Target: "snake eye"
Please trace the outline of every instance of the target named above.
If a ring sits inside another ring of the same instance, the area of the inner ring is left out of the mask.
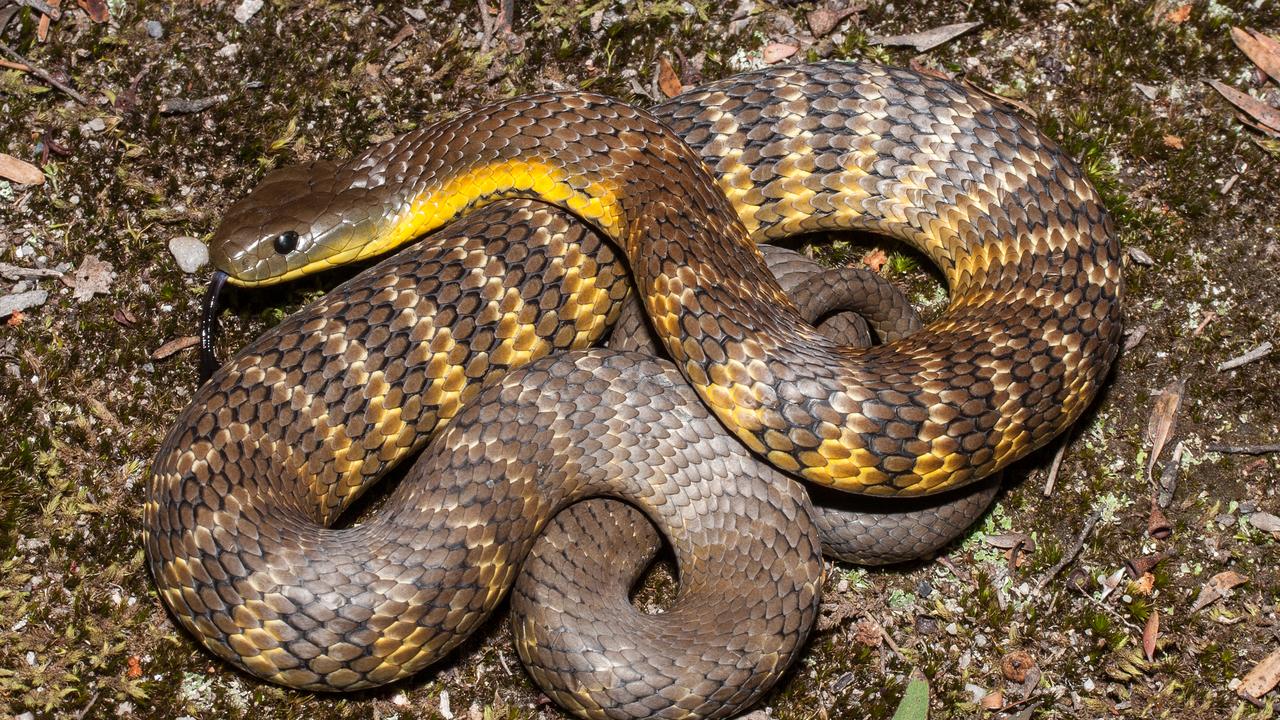
[[[285,231],[276,236],[273,241],[274,248],[279,253],[284,255],[296,249],[298,243],[299,237],[298,233],[294,231]]]

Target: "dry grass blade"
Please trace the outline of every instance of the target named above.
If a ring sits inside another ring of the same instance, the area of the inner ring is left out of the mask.
[[[1280,109],[1274,108],[1249,95],[1217,81],[1210,80],[1209,84],[1225,98],[1259,124],[1262,129],[1275,136],[1280,138]]]
[[[1251,28],[1232,27],[1231,32],[1233,41],[1255,65],[1276,82],[1280,82],[1280,41]]]

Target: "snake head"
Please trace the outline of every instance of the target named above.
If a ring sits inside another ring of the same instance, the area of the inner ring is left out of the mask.
[[[318,161],[310,164],[290,167],[269,173],[253,191],[231,207],[210,242],[211,261],[215,269],[226,274],[228,283],[243,286],[264,286],[286,281],[352,260],[377,232],[378,221],[382,214],[382,204],[369,202],[373,193],[361,183],[345,182],[339,167],[328,161]]]

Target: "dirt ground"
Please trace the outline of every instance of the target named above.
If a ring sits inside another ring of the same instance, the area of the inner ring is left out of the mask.
[[[1280,35],[1280,3],[1263,0],[1123,2],[868,1],[828,32],[821,21],[849,3],[685,0],[542,0],[518,4],[510,31],[471,0],[403,5],[274,0],[252,13],[252,2],[80,2],[107,12],[101,23],[65,0],[63,14],[41,35],[39,10],[21,6],[0,31],[0,41],[80,95],[83,103],[25,69],[0,66],[0,151],[40,166],[43,186],[0,181],[0,263],[55,273],[0,274],[0,296],[43,290],[48,299],[0,320],[0,713],[21,717],[294,718],[560,718],[520,668],[502,612],[444,664],[397,686],[347,697],[306,694],[261,684],[200,650],[164,612],[144,565],[139,533],[144,475],[163,433],[197,386],[193,350],[153,357],[165,344],[194,334],[208,268],[187,275],[167,247],[176,236],[208,237],[224,210],[271,168],[320,157],[344,157],[396,133],[498,98],[549,88],[589,88],[649,106],[673,80],[695,85],[776,59],[864,58],[942,71],[1020,104],[1084,166],[1119,222],[1127,248],[1126,348],[1103,395],[1066,441],[1051,494],[1044,492],[1058,443],[1010,470],[997,507],[941,560],[885,571],[832,565],[821,625],[791,675],[759,705],[762,718],[890,717],[913,673],[929,678],[932,718],[1273,718],[1276,693],[1253,705],[1235,692],[1243,675],[1280,646],[1280,546],[1266,513],[1280,515],[1280,454],[1214,453],[1212,444],[1280,443],[1280,352],[1221,372],[1217,365],[1280,338],[1280,143],[1245,125],[1206,81],[1216,79],[1280,105],[1280,94],[1231,42],[1232,25]],[[236,348],[339,279],[333,275],[232,298],[224,348]],[[1161,391],[1181,379],[1185,388],[1175,427],[1153,474],[1177,483],[1162,512],[1172,533],[1157,540],[1148,528],[1161,483],[1148,480],[1148,426]],[[921,304],[937,306],[944,296],[913,258],[890,246],[886,274],[907,283]],[[969,20],[982,25],[927,52],[873,41]],[[828,260],[860,262],[868,248],[838,237]],[[1196,603],[1214,577],[1226,596]],[[669,62],[678,77],[659,83],[660,62]]]

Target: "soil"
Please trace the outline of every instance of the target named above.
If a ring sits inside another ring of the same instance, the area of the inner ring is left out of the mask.
[[[84,277],[0,277],[0,296],[39,288],[48,301],[0,320],[0,713],[22,717],[365,718],[559,718],[561,713],[531,684],[513,651],[504,610],[443,664],[391,688],[344,697],[301,693],[257,682],[203,651],[166,615],[147,572],[139,540],[145,472],[162,436],[197,384],[194,350],[154,357],[165,344],[194,334],[207,270],[184,274],[167,248],[174,237],[208,238],[225,209],[274,166],[352,155],[373,142],[493,100],[549,88],[588,88],[647,106],[661,99],[661,61],[688,85],[733,74],[796,48],[788,59],[867,59],[941,71],[1020,105],[1083,166],[1118,221],[1127,250],[1126,321],[1131,342],[1090,414],[1069,434],[1051,495],[1044,492],[1057,443],[1010,469],[997,508],[940,559],[885,571],[833,565],[824,594],[824,619],[801,662],[759,706],[762,718],[891,717],[912,675],[928,677],[932,717],[1273,718],[1274,695],[1256,706],[1236,695],[1239,679],[1279,645],[1280,545],[1259,513],[1280,514],[1280,454],[1223,454],[1210,445],[1280,443],[1280,352],[1223,372],[1218,364],[1279,338],[1280,143],[1247,126],[1206,81],[1215,79],[1280,105],[1280,93],[1231,42],[1232,25],[1280,35],[1280,5],[1266,0],[976,3],[954,0],[869,0],[825,34],[813,38],[815,13],[849,6],[761,0],[545,0],[519,4],[509,33],[474,2],[344,4],[307,0],[271,1],[241,22],[235,3],[79,2],[108,13],[103,23],[66,1],[42,42],[39,11],[22,5],[0,32],[0,40],[89,101],[84,105],[29,71],[0,67],[0,151],[40,166],[47,180],[39,187],[0,181],[0,264],[81,272]],[[237,293],[224,319],[226,348],[238,347],[341,278],[340,272],[272,290]],[[1148,426],[1157,395],[1177,379],[1186,383],[1176,427],[1153,472],[1176,477],[1165,540],[1147,532],[1157,485],[1148,479]],[[918,256],[872,241],[888,255],[884,273],[904,283],[925,310],[945,305],[945,293]],[[872,41],[968,20],[982,25],[925,53]],[[872,249],[863,238],[834,237],[818,251],[829,262],[859,262]],[[1222,598],[1195,610],[1202,586],[1226,570],[1248,578]],[[658,603],[671,585],[658,571],[641,594]],[[1160,556],[1147,575],[1124,575],[1126,562]],[[1142,636],[1158,615],[1159,631],[1149,660]]]

